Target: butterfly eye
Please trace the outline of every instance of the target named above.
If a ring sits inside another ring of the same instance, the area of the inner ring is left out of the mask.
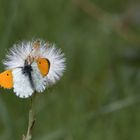
[[[41,76],[46,76],[48,74],[50,66],[49,60],[44,58],[38,58],[37,63],[39,69],[41,74],[43,75]]]

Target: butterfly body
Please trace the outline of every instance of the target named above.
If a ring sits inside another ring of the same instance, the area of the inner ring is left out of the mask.
[[[26,59],[25,62],[23,69],[22,67],[22,73],[26,76],[28,77],[31,87],[34,89],[34,83],[32,77],[32,72],[33,70],[31,65],[27,63]]]

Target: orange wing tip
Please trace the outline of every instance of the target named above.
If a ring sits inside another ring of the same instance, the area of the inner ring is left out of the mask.
[[[1,73],[0,74],[0,86],[6,89],[10,89],[13,88],[13,78],[12,71],[11,70],[7,70]]]
[[[2,88],[7,89],[11,89],[13,87],[7,87],[1,86]]]
[[[48,59],[44,58],[38,58],[37,60],[37,64],[41,74],[42,74],[43,77],[47,75],[49,72],[50,67],[50,63]]]

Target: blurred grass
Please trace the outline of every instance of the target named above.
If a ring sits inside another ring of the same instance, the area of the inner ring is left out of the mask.
[[[140,136],[139,130],[140,128],[140,112],[139,108],[140,104],[140,98],[139,94],[140,86],[140,74],[139,70],[140,62],[140,47],[139,49],[140,41],[140,10],[134,7],[140,7],[140,2],[135,0],[124,1],[120,0],[116,1],[106,0],[108,1],[86,0],[72,0],[68,1],[62,0],[53,1],[45,0],[36,1],[30,0],[15,0],[11,1],[5,0],[0,0],[0,50],[0,58],[3,59],[7,51],[13,44],[20,40],[25,40],[39,37],[56,43],[58,47],[61,47],[67,58],[67,69],[62,79],[53,87],[48,89],[45,94],[38,95],[36,102],[36,120],[35,128],[33,132],[34,140],[94,140],[113,140],[137,140]],[[1,89],[0,106],[0,139],[5,140],[9,140],[21,139],[22,135],[27,129],[28,108],[29,100],[20,99],[13,94],[13,91],[5,90]],[[4,70],[2,63],[0,66],[2,72]]]

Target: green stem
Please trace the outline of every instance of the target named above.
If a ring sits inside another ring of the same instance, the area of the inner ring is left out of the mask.
[[[29,112],[29,116],[28,127],[26,135],[27,136],[23,135],[23,139],[21,140],[31,140],[32,138],[32,131],[35,123],[34,110],[34,102],[36,93],[34,93],[34,94],[31,98],[30,107]]]

